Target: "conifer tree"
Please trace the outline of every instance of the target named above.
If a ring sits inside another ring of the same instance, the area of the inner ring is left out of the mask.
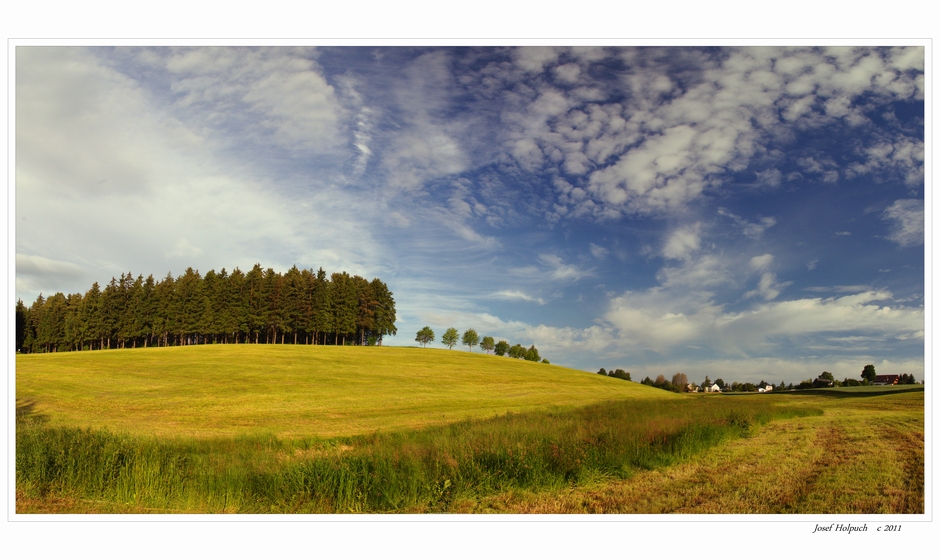
[[[317,272],[293,267],[284,275],[256,264],[246,275],[236,268],[231,272],[209,270],[204,277],[191,267],[176,279],[170,273],[158,283],[151,274],[145,279],[129,272],[112,279],[102,291],[97,282],[84,294],[56,294],[47,298],[41,295],[28,309],[22,301],[17,301],[15,346],[19,352],[50,352],[234,342],[320,344],[330,340],[335,344],[381,344],[382,336],[397,333],[395,303],[389,288],[378,278],[369,281],[345,272],[334,273],[329,280],[322,268]]]

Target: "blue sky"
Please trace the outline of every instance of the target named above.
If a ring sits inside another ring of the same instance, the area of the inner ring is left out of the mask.
[[[40,293],[76,292],[128,271],[145,275],[252,266],[321,268],[383,279],[396,295],[399,334],[385,343],[413,346],[416,331],[428,324],[440,335],[450,326],[537,347],[551,362],[591,371],[620,366],[639,378],[683,371],[691,380],[800,381],[825,371],[856,379],[869,362],[881,373],[924,373],[925,286],[924,281],[924,47],[791,47],[522,47],[518,48],[246,47],[20,47],[16,51],[16,296],[29,303]]]

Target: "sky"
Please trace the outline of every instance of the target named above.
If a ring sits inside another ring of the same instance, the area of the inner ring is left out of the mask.
[[[83,292],[127,272],[158,277],[193,269],[320,268],[384,280],[396,298],[398,336],[385,338],[386,345],[416,345],[415,334],[426,324],[440,337],[449,326],[536,348],[553,363],[589,371],[623,368],[636,379],[683,372],[692,380],[798,382],[826,372],[857,379],[867,363],[881,373],[925,373],[925,52],[923,47],[257,47],[16,47],[15,59],[15,294],[28,305],[40,294]]]

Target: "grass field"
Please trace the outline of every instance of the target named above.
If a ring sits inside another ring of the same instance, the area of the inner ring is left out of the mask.
[[[170,437],[274,436],[283,439],[342,436],[435,425],[511,412],[538,410],[551,406],[577,406],[609,399],[675,399],[675,394],[567,368],[494,356],[436,349],[273,345],[213,345],[203,346],[17,355],[17,407],[31,407],[32,413],[48,417],[51,425],[101,428],[130,434]]]
[[[774,400],[822,408],[823,415],[776,420],[750,435],[707,450],[693,460],[663,469],[648,470],[626,480],[612,480],[556,492],[535,493],[515,491],[464,504],[462,512],[562,513],[599,513],[856,514],[924,513],[924,394],[923,390],[862,398],[830,398],[811,395],[767,395]],[[738,399],[764,399],[754,395],[734,397]]]
[[[553,366],[478,354],[428,349],[234,345],[17,356],[17,513],[330,513],[367,512],[670,513],[923,513],[924,483],[924,392],[882,394],[870,391],[764,395],[678,395],[632,383]]]

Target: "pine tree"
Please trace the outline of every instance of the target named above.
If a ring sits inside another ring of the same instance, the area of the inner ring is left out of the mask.
[[[260,264],[255,264],[253,268],[246,274],[246,288],[248,299],[248,313],[249,333],[254,337],[254,343],[258,343],[260,334],[265,331],[266,325],[266,312],[267,308],[264,278],[264,274]]]
[[[370,282],[345,272],[334,273],[329,280],[322,268],[316,273],[309,269],[299,270],[295,265],[284,275],[256,265],[247,275],[236,268],[230,276],[224,268],[218,273],[211,269],[204,277],[190,267],[176,279],[169,273],[161,282],[126,273],[112,279],[102,291],[97,282],[84,294],[40,296],[28,309],[22,301],[17,301],[15,346],[19,352],[51,352],[75,350],[239,342],[258,342],[275,343],[285,343],[289,334],[295,344],[326,343],[330,334],[335,344],[380,342],[383,335],[396,333],[395,303],[389,288],[376,277]]]
[[[375,301],[375,316],[373,330],[377,337],[380,346],[384,335],[393,335],[397,334],[397,329],[395,325],[397,318],[396,314],[395,301],[393,297],[393,293],[389,290],[386,284],[377,278],[370,283]]]
[[[237,266],[229,276],[227,293],[229,297],[229,311],[227,328],[227,332],[233,332],[234,343],[238,343],[241,336],[248,336],[250,330],[248,297],[246,287],[247,281],[246,276]]]
[[[321,267],[316,274],[316,279],[313,286],[312,300],[313,312],[310,328],[314,334],[315,344],[318,335],[323,334],[323,344],[327,343],[326,338],[327,334],[333,330],[332,293],[332,283],[327,278],[324,270]]]
[[[331,279],[333,287],[333,298],[332,302],[333,316],[333,329],[336,334],[336,344],[345,344],[347,335],[355,333],[358,299],[353,281],[346,272],[332,274]]]
[[[15,310],[15,351],[20,352],[24,352],[24,345],[27,321],[28,321],[28,310],[22,300],[18,298]]]

